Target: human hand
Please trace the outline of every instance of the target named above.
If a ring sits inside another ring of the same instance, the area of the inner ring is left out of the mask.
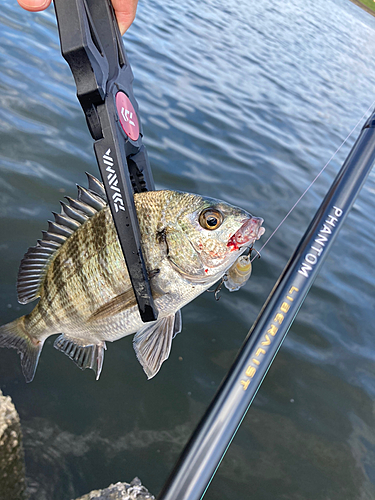
[[[130,26],[134,20],[136,13],[137,6],[138,0],[112,0],[112,5],[113,5],[121,34],[123,35]],[[17,0],[20,6],[26,10],[34,12],[39,11],[45,10],[50,4],[52,0]]]

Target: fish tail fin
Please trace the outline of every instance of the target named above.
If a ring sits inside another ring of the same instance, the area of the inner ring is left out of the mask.
[[[44,341],[33,338],[25,329],[25,316],[22,316],[14,321],[0,327],[0,347],[4,347],[17,349],[18,353],[20,354],[22,371],[27,382],[31,382],[34,377],[39,358],[43,345]]]

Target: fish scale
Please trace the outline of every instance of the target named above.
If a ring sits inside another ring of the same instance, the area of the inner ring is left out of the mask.
[[[0,347],[16,348],[21,354],[21,365],[27,382],[33,379],[43,343],[49,336],[60,333],[53,346],[66,354],[82,369],[89,367],[95,370],[98,379],[101,371],[107,342],[135,333],[133,344],[137,357],[149,379],[155,375],[169,355],[172,339],[181,329],[181,316],[180,309],[220,279],[244,250],[263,234],[262,219],[254,217],[243,210],[215,199],[174,191],[152,191],[135,194],[134,201],[140,228],[142,250],[158,315],[158,321],[144,324],[141,319],[109,207],[106,203],[103,185],[88,173],[89,189],[78,187],[78,199],[67,197],[60,214],[54,214],[55,222],[49,221],[48,229],[35,247],[30,247],[20,265],[17,287],[20,302],[25,303],[40,298],[32,312],[0,328]],[[233,242],[241,241],[241,247]]]

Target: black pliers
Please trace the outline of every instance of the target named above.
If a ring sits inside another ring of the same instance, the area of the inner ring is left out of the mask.
[[[140,244],[140,232],[133,197],[134,193],[154,189],[154,183],[145,147],[142,142],[142,129],[138,113],[138,106],[133,94],[132,82],[133,76],[125,51],[114,12],[110,0],[54,0],[60,38],[62,55],[67,61],[73,74],[77,88],[77,95],[85,114],[89,130],[95,142],[94,148],[99,168],[138,305],[141,317],[144,322],[157,320],[157,311],[155,307]]]

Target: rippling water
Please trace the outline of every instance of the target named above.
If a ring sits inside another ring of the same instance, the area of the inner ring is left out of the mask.
[[[347,0],[317,0],[308,4],[299,0],[183,2],[141,0],[136,21],[124,39],[135,77],[135,93],[140,105],[146,143],[158,188],[180,189],[224,199],[263,217],[269,235],[374,100],[375,60],[375,19]],[[130,480],[137,474],[155,495],[159,491],[190,434],[209,403],[273,285],[298,242],[355,139],[354,134],[265,249],[246,288],[234,294],[224,291],[219,305],[206,293],[183,310],[184,330],[174,341],[171,355],[156,378],[148,382],[133,353],[130,337],[109,345],[101,379],[96,383],[92,371],[80,372],[69,359],[53,349],[51,338],[44,348],[34,383],[25,385],[16,351],[0,350],[0,389],[13,397],[23,423],[29,496],[33,500],[66,500],[119,480]],[[371,173],[321,272],[206,495],[206,499],[368,500],[375,498],[375,415],[374,258],[375,174]],[[35,242],[61,197],[75,194],[75,183],[85,183],[84,170],[97,174],[92,145],[68,67],[60,55],[53,9],[37,14],[25,13],[11,0],[3,0],[0,17],[0,324],[10,321],[33,308],[18,306],[15,288],[18,265],[26,249]]]

